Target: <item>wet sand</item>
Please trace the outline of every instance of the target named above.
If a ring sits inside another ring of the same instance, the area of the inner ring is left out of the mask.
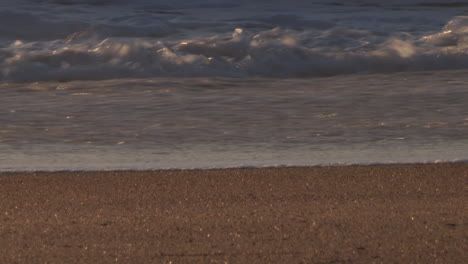
[[[466,240],[467,214],[466,186],[468,175],[468,164],[326,167],[270,169],[246,169],[137,172],[0,173],[0,263],[266,263],[463,263],[468,257]]]

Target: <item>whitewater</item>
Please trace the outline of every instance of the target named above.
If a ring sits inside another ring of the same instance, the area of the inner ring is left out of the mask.
[[[285,1],[269,0],[234,1],[220,0],[185,1],[61,0],[0,0],[0,171],[155,169],[253,167],[444,162],[467,162],[468,155],[468,1],[298,0]]]

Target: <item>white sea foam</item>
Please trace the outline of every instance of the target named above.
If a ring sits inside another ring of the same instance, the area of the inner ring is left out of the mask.
[[[1,50],[0,56],[3,80],[18,81],[74,80],[146,77],[208,77],[213,76],[228,77],[311,77],[355,73],[442,70],[464,69],[468,67],[468,26],[462,26],[468,19],[464,17],[458,17],[453,20],[440,32],[416,39],[411,37],[406,39],[391,37],[387,39],[380,39],[368,32],[341,28],[334,28],[318,33],[276,28],[254,34],[242,29],[236,29],[232,35],[224,34],[181,41],[157,41],[142,39],[105,38],[104,40],[75,40],[75,36],[62,40],[47,42],[15,42]]]
[[[278,2],[258,1],[250,2],[208,1],[196,3],[162,1],[155,4],[151,1],[58,0],[44,1],[21,1],[0,10],[0,81],[91,80],[121,78],[160,77],[310,77],[355,73],[442,70],[463,69],[468,68],[468,18],[459,7],[465,2],[407,1],[389,3],[385,1],[297,1],[298,7],[285,6]]]

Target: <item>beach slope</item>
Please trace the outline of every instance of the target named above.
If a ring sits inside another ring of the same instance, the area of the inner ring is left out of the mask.
[[[466,230],[467,223],[465,186],[468,174],[468,164],[435,164],[431,165],[407,165],[248,169],[126,172],[96,172],[6,173],[0,174],[0,263],[289,263],[462,263],[467,259]]]

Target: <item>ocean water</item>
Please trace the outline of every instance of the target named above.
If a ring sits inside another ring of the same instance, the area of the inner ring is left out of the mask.
[[[0,171],[61,170],[163,169],[249,167],[446,162],[468,162],[468,1],[417,0],[395,1],[371,0],[244,0],[159,1],[141,0],[0,0]]]

